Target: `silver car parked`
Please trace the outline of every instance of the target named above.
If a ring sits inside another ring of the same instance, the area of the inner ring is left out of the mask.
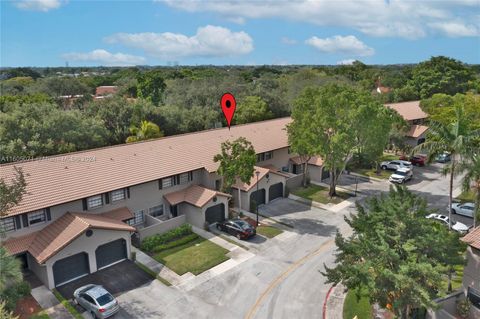
[[[90,284],[79,288],[74,292],[74,299],[75,303],[79,304],[91,314],[94,319],[102,319],[107,318],[113,315],[119,311],[119,306],[116,300],[106,289],[99,285]]]

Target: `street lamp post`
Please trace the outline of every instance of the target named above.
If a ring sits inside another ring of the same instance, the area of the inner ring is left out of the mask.
[[[256,225],[258,228],[259,222],[259,218],[258,205],[259,187],[259,176],[260,172],[258,171],[255,172],[257,180],[257,184],[256,199],[255,197],[256,203]]]

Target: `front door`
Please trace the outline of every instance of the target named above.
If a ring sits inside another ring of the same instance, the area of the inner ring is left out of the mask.
[[[170,212],[172,217],[177,217],[178,215],[178,205],[171,205],[170,208]]]

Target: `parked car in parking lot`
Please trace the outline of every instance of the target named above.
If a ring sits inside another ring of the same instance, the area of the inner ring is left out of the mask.
[[[400,160],[408,161],[417,166],[424,166],[426,162],[426,157],[422,155],[416,155],[409,157],[405,155],[400,156]]]
[[[464,224],[459,222],[452,219],[452,229],[462,234],[464,234],[468,232],[469,227]],[[449,225],[449,217],[444,215],[438,214],[431,214],[425,217],[428,219],[433,219],[441,222],[448,227]]]
[[[247,222],[243,220],[239,219],[235,219],[233,220],[229,220],[222,222],[217,223],[217,229],[228,233],[235,236],[239,239],[246,239],[256,235],[256,229]]]
[[[381,162],[380,167],[385,170],[387,169],[392,170],[398,170],[396,169],[407,167],[405,168],[410,168],[412,167],[412,163],[407,161],[401,160],[394,160],[390,161],[387,161]]]
[[[441,163],[446,163],[451,161],[451,154],[445,152],[439,155],[435,158],[435,161]]]
[[[110,317],[115,314],[119,311],[119,306],[117,300],[106,289],[99,285],[90,284],[76,289],[73,295],[75,303],[79,304],[87,311],[91,314],[94,319],[102,319]]]
[[[456,214],[465,216],[473,218],[475,207],[474,203],[470,203],[466,202],[468,203],[452,203],[452,214]],[[448,212],[448,208],[447,206],[447,210]]]
[[[402,184],[409,180],[413,179],[413,172],[411,168],[402,167],[402,168],[397,169],[394,173],[393,172],[389,178],[389,181],[394,183],[398,183]]]

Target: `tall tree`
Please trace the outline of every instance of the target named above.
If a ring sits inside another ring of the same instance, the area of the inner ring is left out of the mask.
[[[23,277],[19,260],[13,256],[9,255],[4,247],[0,246],[0,293],[4,292],[7,289],[13,285],[22,282]]]
[[[294,143],[294,149],[306,158],[314,154],[319,156],[323,159],[324,167],[328,169],[330,174],[330,196],[336,195],[336,183],[341,173],[354,154],[357,150],[375,157],[379,149],[385,147],[388,142],[389,132],[393,123],[391,112],[385,111],[385,107],[373,98],[369,92],[360,90],[347,86],[342,86],[335,84],[330,84],[319,88],[307,88],[295,102],[292,112],[292,122],[287,128],[290,142]]]
[[[449,228],[451,228],[451,221],[452,199],[454,177],[459,171],[458,164],[465,160],[461,157],[470,149],[471,145],[474,141],[474,137],[478,135],[478,132],[471,130],[468,125],[469,119],[464,115],[463,107],[457,106],[455,109],[455,121],[449,124],[446,124],[434,121],[430,123],[429,130],[427,134],[426,142],[416,146],[411,153],[422,152],[428,152],[428,159],[431,161],[440,154],[447,152],[451,154],[451,161],[444,166],[443,173],[450,176],[449,185],[449,201],[448,205],[449,211]]]
[[[475,195],[475,208],[473,218],[474,216],[473,222],[474,221],[473,225],[474,229],[477,226],[478,220],[480,217],[480,149],[478,148],[474,151],[470,152],[471,157],[459,165],[459,171],[466,172],[462,179],[462,185],[463,191],[467,192],[472,191]]]
[[[236,115],[234,120],[238,124],[242,124],[260,121],[269,119],[273,117],[273,113],[269,111],[267,104],[261,97],[255,96],[248,96],[241,100],[236,109]]]
[[[137,96],[151,101],[154,105],[158,106],[162,100],[166,85],[161,71],[157,70],[153,70],[147,72],[141,73],[137,75]]]
[[[344,219],[354,232],[347,239],[337,232],[335,241],[337,246],[336,265],[332,268],[325,266],[324,274],[327,278],[327,282],[334,283],[342,282],[349,290],[358,288],[366,290],[371,302],[390,309],[400,318],[411,318],[412,309],[423,307],[432,308],[437,304],[431,300],[438,295],[444,278],[449,274],[449,268],[455,264],[464,264],[464,259],[450,259],[445,257],[446,251],[455,256],[461,256],[465,250],[465,245],[458,240],[458,235],[437,222],[425,218],[429,211],[425,200],[413,194],[404,187],[391,187],[389,195],[369,198],[363,206],[357,202],[358,214]]]
[[[27,184],[25,178],[25,176],[21,168],[14,167],[15,175],[9,183],[2,178],[0,178],[0,217],[5,216],[10,209],[18,204],[26,193],[26,188]]]
[[[147,121],[142,121],[140,127],[132,126],[130,129],[130,133],[133,134],[126,139],[126,143],[130,143],[145,140],[151,139],[158,138],[163,136],[163,133],[158,126],[154,123]]]
[[[254,168],[256,161],[256,154],[253,145],[248,140],[243,137],[240,137],[232,142],[230,141],[226,141],[221,144],[221,153],[214,156],[213,161],[220,164],[217,172],[222,178],[222,191],[230,191],[233,184],[236,182],[237,178],[244,183],[248,183],[254,174]],[[240,188],[239,191],[239,201],[240,199]]]

